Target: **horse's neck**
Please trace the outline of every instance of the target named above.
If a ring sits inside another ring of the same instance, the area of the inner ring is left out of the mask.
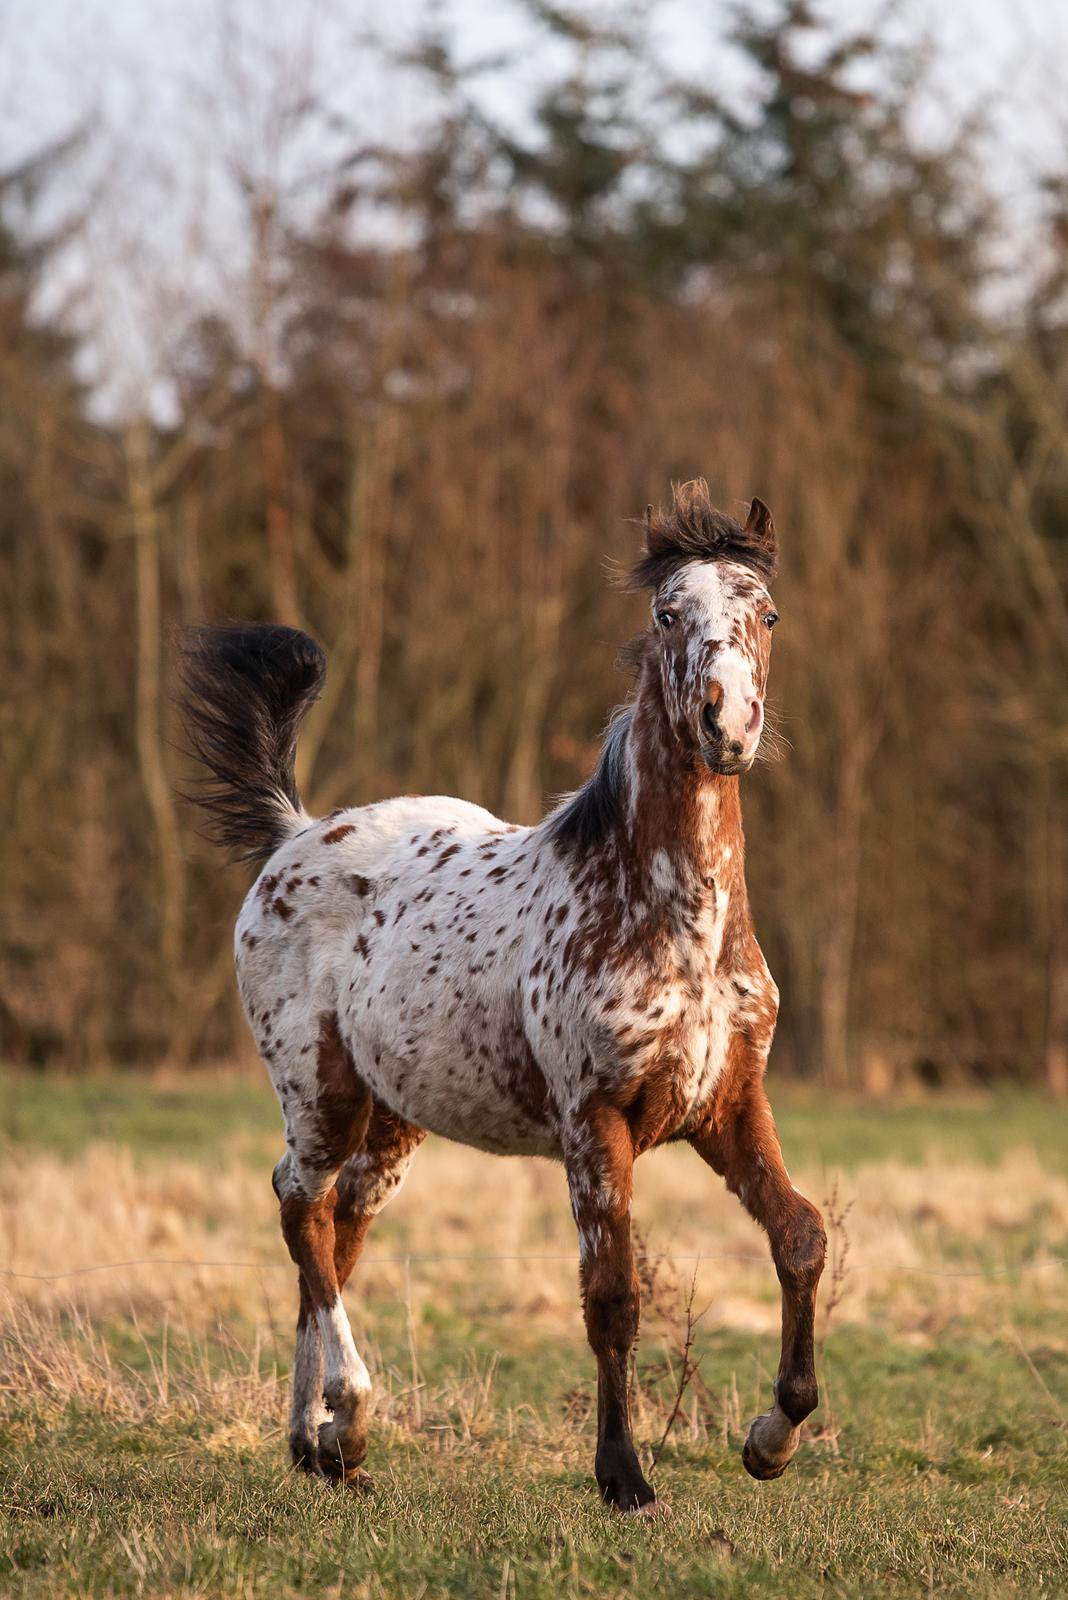
[[[658,673],[645,669],[629,729],[626,767],[628,792],[623,827],[626,833],[625,855],[632,892],[639,891],[645,899],[659,890],[667,893],[708,891],[744,882],[744,850],[738,778],[711,773],[694,750],[676,737],[664,706]]]

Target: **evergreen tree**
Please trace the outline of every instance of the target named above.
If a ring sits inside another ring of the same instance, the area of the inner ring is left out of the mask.
[[[735,106],[713,88],[676,84],[677,107],[692,131],[694,154],[662,167],[665,197],[647,212],[657,268],[678,278],[686,269],[703,267],[726,280],[764,280],[811,312],[821,313],[866,366],[873,395],[903,405],[902,384],[914,394],[940,381],[962,356],[974,351],[977,332],[976,296],[984,271],[984,250],[991,218],[989,204],[971,169],[972,129],[965,128],[941,150],[924,149],[911,126],[927,61],[922,46],[895,46],[870,31],[835,33],[810,0],[784,0],[768,15],[744,6],[736,11],[730,37],[758,86],[746,105]]]

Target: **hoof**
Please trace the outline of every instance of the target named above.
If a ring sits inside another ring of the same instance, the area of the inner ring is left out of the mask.
[[[334,1408],[334,1414],[320,1425],[318,1431],[317,1461],[320,1472],[334,1481],[349,1482],[366,1456],[368,1447],[367,1424],[367,1393],[362,1391],[345,1397],[345,1403]]]
[[[372,1476],[361,1468],[357,1467],[348,1469],[339,1481],[343,1487],[356,1494],[369,1495],[374,1492],[374,1481]]]
[[[796,1452],[800,1438],[800,1430],[777,1405],[774,1410],[752,1420],[742,1453],[743,1466],[752,1477],[760,1481],[772,1481],[783,1474]]]
[[[347,1481],[359,1468],[367,1453],[368,1443],[366,1433],[362,1428],[335,1421],[330,1421],[320,1426],[317,1459],[318,1469],[325,1476],[335,1481]]]
[[[776,1464],[767,1462],[756,1454],[747,1438],[743,1448],[742,1457],[743,1465],[750,1476],[759,1481],[770,1481],[781,1477],[789,1465],[789,1460]]]
[[[658,1502],[654,1491],[642,1476],[624,1481],[614,1480],[599,1484],[602,1498],[606,1505],[629,1517],[647,1517],[657,1515]]]
[[[289,1442],[290,1455],[293,1469],[311,1476],[321,1477],[323,1475],[319,1466],[317,1439],[310,1435],[291,1434]]]
[[[620,1508],[621,1514],[629,1519],[651,1522],[668,1520],[672,1514],[669,1505],[660,1499],[653,1500],[624,1510]]]
[[[599,1444],[594,1467],[596,1481],[603,1501],[616,1510],[629,1516],[655,1514],[656,1494],[645,1478],[630,1439]]]

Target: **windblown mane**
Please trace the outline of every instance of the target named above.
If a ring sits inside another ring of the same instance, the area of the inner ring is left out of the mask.
[[[625,748],[633,713],[633,704],[626,704],[614,713],[607,728],[596,768],[585,784],[565,799],[546,821],[546,831],[551,841],[565,848],[573,847],[585,851],[602,843],[621,814],[625,783]]]
[[[775,537],[770,517],[751,516],[745,528],[711,503],[707,481],[699,478],[673,487],[673,503],[670,512],[648,506],[645,520],[646,550],[630,575],[632,587],[657,589],[670,573],[685,563],[702,560],[733,560],[748,565],[766,579],[774,577],[776,562]],[[753,504],[766,514],[761,501]]]

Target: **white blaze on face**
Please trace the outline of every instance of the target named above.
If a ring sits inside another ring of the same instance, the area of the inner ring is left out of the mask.
[[[674,649],[685,649],[685,684],[679,696],[699,737],[699,718],[711,685],[716,684],[722,696],[718,705],[718,723],[725,737],[740,742],[744,759],[751,759],[759,743],[763,722],[763,666],[760,660],[757,629],[763,626],[762,617],[771,607],[770,595],[756,572],[735,562],[700,562],[684,567],[654,604],[658,611],[666,602],[677,614],[676,628],[684,635]]]

